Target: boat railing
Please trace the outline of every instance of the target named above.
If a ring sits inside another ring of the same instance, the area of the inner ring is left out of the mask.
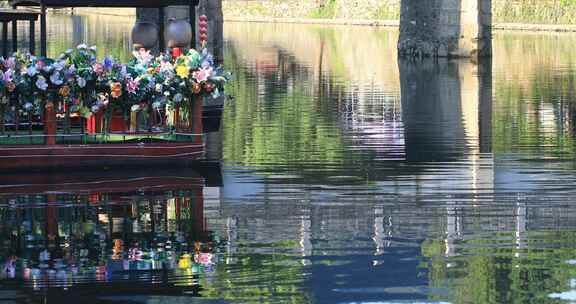
[[[198,97],[195,102],[186,107],[154,111],[149,110],[137,112],[114,110],[107,115],[102,112],[96,113],[85,117],[76,112],[54,111],[55,107],[46,107],[44,113],[31,115],[18,115],[17,109],[14,115],[10,115],[10,112],[2,111],[0,118],[0,146],[17,145],[92,144],[164,143],[193,143],[198,144],[202,142],[202,99]]]
[[[50,135],[46,134],[6,134],[0,135],[0,145],[15,145],[32,144],[43,145],[48,141],[47,139],[52,138],[55,144],[115,144],[138,143],[159,143],[163,142],[170,143],[197,143],[203,134],[199,133],[175,132],[112,132],[108,133],[81,133],[59,134]]]

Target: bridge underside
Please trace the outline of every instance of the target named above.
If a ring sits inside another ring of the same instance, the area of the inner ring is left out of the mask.
[[[400,57],[469,57],[474,58],[491,55],[491,0],[401,0],[400,36],[398,44],[398,49]]]

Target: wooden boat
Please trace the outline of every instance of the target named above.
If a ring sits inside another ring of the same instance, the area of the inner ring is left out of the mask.
[[[13,170],[28,170],[36,168],[69,168],[141,165],[154,165],[172,163],[176,161],[180,164],[189,164],[202,159],[204,155],[202,112],[203,104],[201,96],[190,107],[168,113],[161,113],[157,123],[141,119],[132,112],[127,120],[124,113],[114,113],[107,131],[103,115],[93,115],[89,120],[71,115],[69,126],[64,128],[64,118],[53,107],[47,106],[42,121],[35,121],[31,117],[27,123],[19,123],[2,126],[6,130],[0,133],[0,167],[2,171]]]

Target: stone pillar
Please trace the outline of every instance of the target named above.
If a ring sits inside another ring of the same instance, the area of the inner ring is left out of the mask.
[[[401,6],[400,29],[400,36],[398,44],[398,52],[400,57],[466,57],[475,58],[491,55],[491,0],[402,0]]]

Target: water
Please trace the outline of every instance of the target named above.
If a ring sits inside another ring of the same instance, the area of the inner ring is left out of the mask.
[[[49,302],[77,299],[96,302],[319,303],[565,303],[576,302],[576,210],[572,200],[576,191],[575,157],[575,34],[495,33],[493,59],[476,65],[467,61],[397,62],[395,50],[397,30],[384,28],[245,23],[228,23],[225,27],[224,63],[236,76],[226,93],[234,97],[226,102],[221,131],[207,135],[210,156],[223,159],[222,164],[195,172],[171,168],[58,174],[38,173],[4,177],[0,186],[1,254],[7,264],[0,294],[2,298],[16,297]],[[51,17],[49,53],[54,54],[78,42],[98,43],[101,55],[108,52],[127,59],[131,17]]]

